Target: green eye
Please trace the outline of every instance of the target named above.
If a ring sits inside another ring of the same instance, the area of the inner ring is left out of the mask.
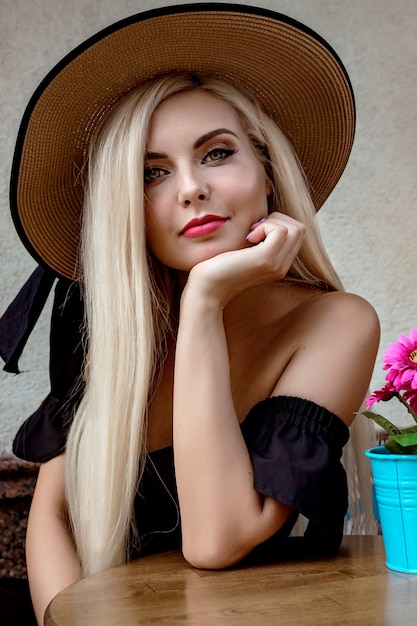
[[[204,158],[202,162],[216,162],[221,161],[229,157],[234,154],[236,150],[218,147],[210,150]]]

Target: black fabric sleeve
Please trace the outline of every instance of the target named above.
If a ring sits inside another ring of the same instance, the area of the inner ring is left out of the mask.
[[[28,279],[0,319],[0,355],[5,362],[4,371],[17,374],[19,373],[18,361],[29,337],[43,309],[56,277],[51,271],[39,266]]]
[[[255,405],[241,425],[243,435],[250,454],[254,469],[255,488],[260,493],[292,507],[296,512],[305,516],[309,521],[304,537],[305,552],[324,554],[337,552],[342,541],[344,520],[347,511],[348,499],[346,474],[341,462],[342,449],[349,439],[349,429],[337,416],[313,402],[299,398],[278,396],[261,401]]]
[[[50,354],[49,371],[51,386],[50,392],[37,410],[21,426],[13,442],[13,452],[17,457],[34,462],[44,462],[56,456],[64,450],[68,430],[73,416],[80,402],[84,387],[82,380],[85,350],[82,338],[84,313],[81,289],[78,283],[61,278],[57,281],[52,312],[50,336]],[[0,321],[0,344],[1,356],[6,362],[5,370],[18,373],[18,360],[29,335],[35,324],[45,303],[56,277],[42,268],[38,268],[23,287]]]
[[[65,398],[57,398],[49,394],[38,408],[20,427],[13,441],[13,453],[18,457],[27,461],[38,463],[43,463],[57,456],[65,450],[67,435],[75,412],[82,398],[83,385],[76,383]]]

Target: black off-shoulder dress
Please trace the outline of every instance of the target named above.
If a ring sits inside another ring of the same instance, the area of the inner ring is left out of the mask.
[[[333,554],[339,549],[348,502],[346,474],[341,463],[342,449],[349,439],[349,429],[337,416],[307,399],[279,396],[264,399],[252,408],[240,426],[253,464],[255,490],[291,507],[295,511],[283,528],[255,551],[276,559],[288,554],[289,536],[299,513],[309,520],[303,539],[297,542],[297,554]],[[22,424],[14,440],[13,450],[18,457],[35,462],[44,462],[63,452],[72,417],[83,393],[83,386],[80,382],[84,353],[81,338],[83,307],[79,286],[60,278],[56,286],[51,327],[51,350],[50,365],[51,391],[37,411]],[[147,454],[145,468],[135,503],[135,508],[140,544],[131,551],[132,558],[181,547],[181,529],[172,446]],[[5,370],[17,372],[19,356],[53,285],[54,279],[46,269],[38,268],[9,307],[0,321],[0,353],[6,363]]]

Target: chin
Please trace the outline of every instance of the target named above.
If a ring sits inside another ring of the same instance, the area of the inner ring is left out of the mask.
[[[162,264],[176,271],[189,273],[192,268],[200,263],[208,260],[226,252],[252,247],[250,243],[246,241],[245,237],[234,240],[230,238],[222,240],[194,241],[187,242],[186,246],[182,248],[181,252],[176,251],[175,256],[168,257],[168,255],[157,255],[157,257]]]
[[[224,253],[251,247],[249,243],[245,240],[241,241],[237,242],[227,242],[212,244],[208,246],[204,249],[199,250],[196,255],[193,255],[192,264],[191,266],[197,265],[199,263],[208,260],[217,256]]]

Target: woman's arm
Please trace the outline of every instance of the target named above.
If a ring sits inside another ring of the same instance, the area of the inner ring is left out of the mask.
[[[265,241],[254,248],[224,254],[199,264],[191,272],[182,297],[175,361],[174,394],[174,445],[176,476],[181,512],[184,556],[195,566],[211,568],[225,567],[236,562],[279,529],[291,513],[290,508],[269,498],[264,498],[255,491],[252,465],[241,433],[231,392],[229,358],[223,322],[223,310],[232,297],[250,287],[284,277],[301,244],[304,234],[303,226],[287,218],[284,225],[280,219],[269,218],[262,226]]]
[[[284,276],[302,238],[302,231],[292,230],[291,224],[268,218],[264,225],[274,237],[267,236],[260,246],[247,250],[223,254],[193,268],[182,297],[175,361],[174,394],[174,448],[177,483],[181,512],[184,555],[194,566],[212,568],[226,567],[236,562],[279,529],[292,511],[288,507],[255,491],[252,465],[240,429],[231,391],[230,366],[222,311],[231,298],[250,287]],[[297,327],[298,348],[276,384],[272,395],[292,395],[311,400],[333,412],[349,425],[363,400],[372,371],[379,339],[379,327],[377,317],[371,306],[360,298],[343,293],[329,293],[309,300],[304,322]],[[281,254],[281,264],[274,265]]]
[[[41,466],[29,515],[26,545],[26,551],[28,574],[32,600],[38,624],[43,625],[44,613],[49,603],[57,593],[70,584],[81,578],[81,570],[76,554],[67,522],[64,489],[64,455],[60,455]]]
[[[174,405],[174,448],[177,485],[181,512],[183,551],[185,557],[193,566],[205,568],[223,568],[237,562],[257,545],[268,538],[285,522],[291,511],[288,507],[268,498],[264,499],[254,488],[254,479],[251,461],[241,433],[230,389],[229,361],[221,313],[200,302],[190,314],[183,312],[185,331],[179,331],[176,354]]]

